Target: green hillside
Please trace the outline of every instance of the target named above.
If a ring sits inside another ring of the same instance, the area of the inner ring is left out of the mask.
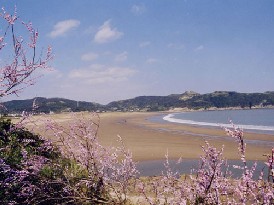
[[[131,99],[119,101],[112,102],[107,105],[107,109],[126,111],[132,110],[155,111],[161,111],[168,110],[174,108],[202,109],[206,109],[214,107],[219,108],[237,107],[246,108],[258,107],[274,106],[274,92],[256,93],[242,93],[223,91],[216,91],[212,93],[206,94],[201,94],[190,91],[180,94],[174,94],[167,96],[142,96]]]
[[[239,93],[231,91],[216,91],[212,93],[205,94],[201,94],[190,91],[188,91],[182,94],[173,94],[166,96],[141,96],[131,99],[116,101],[110,103],[106,105],[102,105],[97,103],[70,100],[62,98],[45,98],[39,97],[34,99],[22,100],[15,100],[2,103],[1,113],[20,113],[24,111],[33,111],[33,102],[35,101],[36,107],[35,112],[41,113],[58,112],[62,112],[93,111],[163,111],[175,108],[201,109],[218,108],[222,108],[239,107],[243,108],[266,107],[270,107],[274,106],[274,92],[272,91],[261,93]]]
[[[70,100],[62,98],[46,98],[38,97],[34,99],[20,100],[16,100],[5,102],[3,104],[4,108],[1,108],[1,112],[4,113],[8,112],[9,113],[20,113],[23,111],[33,111],[33,104],[35,101],[36,108],[34,111],[39,113],[60,112],[66,112],[70,111],[74,112],[81,111],[95,111],[100,110],[100,111],[104,109],[104,106],[101,105],[96,103]]]

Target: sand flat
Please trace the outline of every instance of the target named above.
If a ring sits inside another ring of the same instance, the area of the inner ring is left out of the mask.
[[[167,151],[170,159],[177,159],[181,157],[187,159],[197,159],[202,153],[201,146],[205,145],[205,140],[219,149],[224,145],[224,156],[228,159],[239,159],[237,144],[234,139],[226,135],[225,131],[221,129],[209,128],[173,123],[163,123],[153,122],[147,119],[153,116],[162,114],[164,113],[132,112],[110,112],[98,114],[100,121],[98,136],[102,144],[108,146],[115,146],[119,145],[117,135],[121,136],[126,147],[132,151],[134,160],[140,161],[153,160],[160,160],[165,158]],[[261,144],[254,142],[256,143],[247,144],[247,152],[246,157],[250,160],[265,160],[264,154],[269,154],[272,148],[267,143]],[[274,136],[272,135],[255,134],[245,133],[245,139],[250,140],[263,140],[267,142],[274,142]],[[72,113],[61,113],[47,116],[52,118],[57,122],[67,124],[66,122],[72,118]],[[38,120],[38,118],[42,119],[46,116],[35,116],[34,119],[36,123],[36,129],[43,125],[43,120]],[[90,115],[90,113],[85,112],[74,114],[77,115]],[[54,140],[51,135],[47,137]]]
[[[237,144],[233,138],[227,136],[224,130],[220,129],[209,128],[172,123],[158,123],[149,121],[148,118],[149,118],[160,113],[120,113],[104,113],[100,114],[101,121],[99,131],[99,136],[102,143],[106,145],[116,145],[116,136],[119,135],[123,138],[125,144],[133,153],[134,159],[139,161],[146,160],[164,159],[167,150],[171,159],[176,159],[180,157],[184,158],[193,159],[199,158],[202,153],[201,146],[203,146],[206,139],[208,141],[219,149],[224,145],[224,156],[228,159],[239,159]],[[258,160],[265,160],[264,154],[270,153],[271,147],[266,145],[254,144],[247,144],[247,159]],[[274,141],[274,136],[270,135],[256,134],[245,133],[245,138],[248,140],[257,140]]]

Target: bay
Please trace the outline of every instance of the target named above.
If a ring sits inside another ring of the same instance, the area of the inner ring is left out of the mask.
[[[185,112],[181,113],[177,113],[169,114],[163,117],[163,120],[169,121],[169,122],[186,124],[203,126],[220,127],[231,127],[230,120],[239,127],[243,129],[251,132],[274,135],[274,109],[252,109],[250,110],[231,110],[209,111]]]
[[[154,116],[148,120],[159,123],[175,123],[188,124],[192,126],[202,126],[216,128],[227,127],[231,127],[230,121],[244,130],[250,132],[274,135],[274,109],[253,109],[249,110],[230,110],[208,111],[199,111],[175,113]],[[141,176],[154,176],[161,175],[165,169],[164,164],[165,160],[153,160],[149,161],[139,162],[137,166]],[[181,174],[190,174],[192,169],[197,170],[199,166],[199,160],[195,159],[184,159],[182,164],[178,165],[175,160],[170,160],[170,165],[174,170]],[[228,160],[229,167],[229,171],[231,171],[233,178],[239,178],[242,174],[242,170],[233,168],[233,165],[242,165],[241,160]],[[258,161],[254,174],[254,179],[258,179],[259,175],[263,169],[265,178],[267,175],[267,170],[263,161]],[[245,140],[247,144],[254,144],[273,147],[274,146],[274,142],[265,141],[259,140]],[[253,160],[247,161],[248,169],[252,167],[255,162]],[[159,126],[158,130],[169,132]],[[201,136],[194,133],[186,133],[189,134],[193,134],[193,136]],[[206,136],[214,138],[216,136]]]
[[[166,169],[164,165],[165,161],[167,160],[152,160],[150,161],[144,161],[137,163],[137,168],[140,172],[140,176],[158,176],[164,174],[166,174]],[[201,165],[200,163],[202,163],[197,159],[182,159],[182,162],[178,164],[176,160],[169,160],[169,164],[172,171],[177,173],[181,175],[184,174],[195,174]],[[239,160],[227,160],[227,165],[229,166],[222,166],[222,170],[223,172],[227,171],[231,172],[231,177],[234,178],[240,178],[244,171],[237,168],[234,168],[233,165],[240,166],[244,166],[243,162]],[[254,171],[253,179],[258,179],[262,171],[264,174],[264,179],[267,179],[268,174],[268,170],[264,162],[260,161],[249,160],[248,159],[247,164],[248,169],[251,169],[255,162],[257,164],[256,168]]]

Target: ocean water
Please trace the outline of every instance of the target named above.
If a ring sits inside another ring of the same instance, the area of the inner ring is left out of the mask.
[[[230,120],[237,126],[248,132],[260,133],[273,135],[273,141],[264,141],[259,139],[253,140],[244,140],[248,144],[253,144],[267,146],[271,148],[274,147],[274,109],[253,109],[249,110],[235,110],[213,111],[182,112],[155,116],[147,120],[159,123],[176,123],[189,124],[195,126],[202,126],[218,128],[225,127],[231,127]],[[137,166],[141,176],[151,176],[160,175],[165,170],[164,165],[164,160],[155,160],[151,161],[139,162]],[[197,169],[199,165],[199,160],[191,159],[186,159],[178,166],[174,160],[170,160],[170,164],[172,168],[182,174],[190,174],[192,169]],[[242,165],[241,160],[228,160],[228,164],[230,165],[229,171],[232,171],[232,177],[236,178],[240,177],[242,173],[241,170],[236,169],[231,165]],[[258,178],[265,165],[263,161],[257,161],[258,165],[254,174],[254,179]],[[160,126],[156,129],[164,132],[168,132],[168,130]],[[253,165],[255,161],[247,161],[249,169]],[[187,134],[199,137],[204,135],[203,134],[187,133]],[[206,136],[209,139],[220,138],[220,136]],[[267,176],[267,170],[265,167],[264,172],[264,176]],[[224,139],[231,140],[229,136],[222,138]],[[186,135],[186,132],[182,133]]]
[[[165,160],[151,160],[153,161],[148,161],[138,162],[137,164],[137,168],[140,172],[140,176],[158,176],[165,173],[166,170],[164,166]],[[202,163],[197,159],[183,159],[181,163],[179,164],[178,165],[177,160],[169,160],[170,167],[172,171],[177,172],[180,174],[187,174],[196,173],[195,169],[196,170],[200,167],[200,163]],[[267,175],[268,170],[265,165],[263,161],[261,161],[247,160],[247,166],[249,169],[253,166],[256,161],[257,165],[257,166],[254,172],[254,178],[252,179],[258,179],[262,171],[264,172],[265,180]],[[242,166],[243,166],[243,163],[239,160],[227,160],[227,163],[228,167],[223,167],[222,171],[226,171],[226,169],[231,172],[233,178],[237,178],[241,177],[243,171],[233,167],[233,165]]]
[[[170,114],[164,116],[162,120],[168,121],[174,123],[178,123],[194,125],[200,126],[221,127],[231,127],[230,120],[236,125],[246,131],[258,133],[261,133],[274,135],[274,109],[253,109],[249,110],[233,110],[211,111],[185,112]]]

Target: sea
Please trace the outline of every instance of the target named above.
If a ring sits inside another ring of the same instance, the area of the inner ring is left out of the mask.
[[[140,174],[140,176],[156,176],[165,175],[167,170],[166,169],[164,165],[165,161],[166,160],[151,160],[149,161],[137,162],[137,168]],[[171,169],[174,173],[176,172],[181,175],[184,174],[195,174],[201,165],[201,162],[197,159],[182,159],[179,164],[177,160],[169,160],[169,165]],[[234,165],[238,166],[243,167],[243,162],[239,160],[227,160],[225,163],[227,164],[221,167],[223,172],[228,171],[230,172],[230,177],[235,178],[239,178],[242,176],[243,170],[242,170],[238,168],[234,168]],[[254,171],[253,179],[259,179],[262,171],[264,174],[262,178],[267,179],[268,170],[266,167],[265,163],[262,161],[247,160],[247,165],[248,169],[251,169],[252,165],[253,167],[256,162],[256,168]]]
[[[151,121],[163,123],[174,123],[187,124],[193,126],[202,126],[222,129],[222,127],[231,127],[233,122],[236,126],[244,130],[244,132],[259,133],[264,134],[273,135],[273,142],[258,140],[246,140],[246,144],[253,143],[260,144],[271,147],[274,147],[274,109],[251,109],[249,110],[229,110],[207,111],[182,112],[178,113],[166,114],[156,116],[149,119]],[[164,169],[164,160],[156,160],[152,161],[140,162],[137,166],[140,171],[140,175],[145,176],[152,176],[161,174]],[[192,169],[196,169],[199,165],[199,160],[184,159],[182,165],[177,165],[176,161],[172,160],[170,162],[171,166],[177,171],[182,174],[190,174]],[[231,166],[230,170],[236,178],[241,176],[241,171],[234,169],[232,165],[240,165],[243,163],[238,160],[228,160],[228,162]],[[259,161],[255,163],[259,164],[258,165],[255,171],[255,178],[259,177],[261,171],[265,165],[263,161]],[[256,161],[248,161],[248,167],[251,167]],[[210,137],[214,138],[214,136],[207,136]]]
[[[231,122],[237,126],[245,131],[265,134],[269,134],[274,135],[274,109],[251,109],[247,110],[228,110],[208,111],[186,112],[170,114],[163,116],[163,120],[174,123],[177,123],[193,125],[211,127],[230,127],[232,126]]]

